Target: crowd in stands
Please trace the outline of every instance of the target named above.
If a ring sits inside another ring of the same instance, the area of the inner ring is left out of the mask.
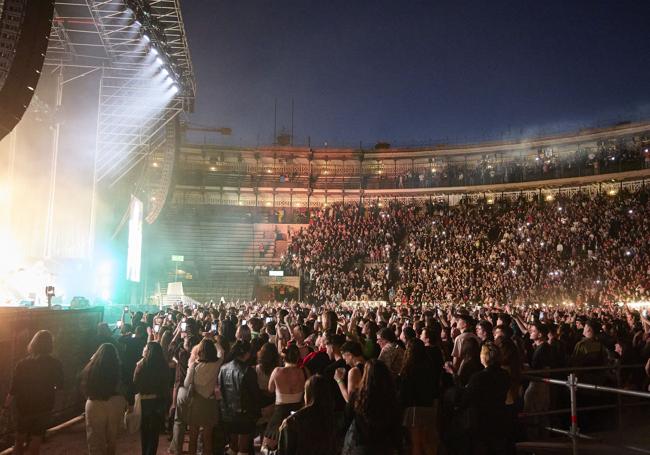
[[[645,314],[627,306],[559,306],[543,309],[528,304],[466,306],[449,304],[380,306],[327,303],[319,307],[296,302],[261,302],[251,301],[172,307],[156,313],[124,312],[119,333],[103,323],[98,328],[97,349],[79,378],[80,389],[87,399],[85,417],[89,454],[114,454],[123,422],[139,427],[142,454],[155,454],[162,433],[169,434],[169,453],[182,453],[187,431],[190,454],[254,454],[256,438],[263,453],[290,454],[434,454],[444,449],[449,454],[513,454],[516,442],[547,437],[545,428],[551,418],[566,428],[569,416],[539,416],[539,412],[569,407],[564,389],[551,389],[547,383],[527,380],[525,373],[554,376],[556,367],[604,367],[600,370],[577,373],[580,381],[601,385],[612,385],[634,390],[648,390],[650,379],[650,322]],[[53,342],[50,332],[39,332],[30,346],[30,356],[18,364],[6,405],[15,402],[19,422],[16,453],[23,453],[26,439],[36,439],[44,433],[57,389],[63,380],[59,362],[51,357]],[[594,395],[579,395],[582,404],[602,404]],[[586,415],[579,414],[583,428],[590,422]],[[618,379],[611,366],[622,366]],[[614,424],[605,417],[601,423]]]
[[[383,188],[420,188],[508,183],[609,173],[650,167],[650,150],[640,142],[632,144],[612,144],[602,143],[596,148],[581,148],[572,152],[562,153],[555,152],[551,149],[540,149],[534,159],[496,154],[485,155],[480,159],[473,159],[469,162],[459,163],[443,160],[432,162],[429,167],[419,167],[394,175],[389,171],[379,176],[378,187]],[[370,181],[366,178],[366,184],[371,187]]]
[[[650,139],[646,134],[632,138],[600,141],[596,144],[578,145],[571,151],[551,146],[520,152],[506,150],[494,153],[431,157],[430,163],[414,162],[401,158],[397,152],[389,159],[378,165],[373,164],[360,167],[357,163],[343,171],[317,160],[308,175],[300,164],[289,173],[285,164],[278,167],[261,166],[255,174],[232,174],[232,169],[224,169],[225,174],[210,172],[213,186],[226,186],[260,188],[284,187],[323,188],[381,188],[385,189],[424,188],[509,183],[603,174],[650,168]],[[183,181],[187,184],[201,185],[201,175],[195,173],[184,176]]]
[[[525,301],[541,304],[557,303],[565,301],[594,304],[647,299],[650,295],[650,253],[647,240],[650,236],[650,211],[647,202],[635,196],[622,197],[578,195],[541,203],[519,200],[503,206],[487,205],[464,205],[455,209],[434,211],[430,214],[423,210],[400,252],[400,275],[396,292],[403,301],[444,301],[494,303]]]
[[[650,236],[650,208],[646,190],[635,193],[560,195],[554,198],[539,197],[534,199],[498,200],[490,205],[486,200],[449,207],[424,203],[390,203],[386,208],[375,204],[368,208],[352,204],[330,206],[313,215],[309,226],[294,236],[282,263],[286,272],[303,276],[308,286],[307,295],[316,303],[369,299],[411,304],[450,302],[461,304],[497,304],[528,302],[541,305],[570,304],[610,304],[622,301],[650,300],[650,253],[647,240]],[[378,261],[386,266],[377,268],[366,265]]]
[[[388,275],[390,271],[382,268],[351,267],[356,263],[367,258],[375,262],[387,261],[395,252],[404,224],[413,214],[407,207],[393,206],[381,210],[376,206],[368,210],[357,204],[336,205],[326,208],[311,218],[309,228],[294,234],[287,252],[282,260],[282,264],[288,274],[300,273],[306,277],[310,284],[310,292],[319,303],[352,299],[360,292],[373,296],[381,296],[387,292]]]

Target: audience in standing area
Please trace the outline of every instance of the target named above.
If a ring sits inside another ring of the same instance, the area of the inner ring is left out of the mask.
[[[306,302],[212,301],[203,305],[176,304],[147,313],[124,311],[120,336],[112,338],[104,325],[98,329],[97,350],[81,374],[80,386],[86,401],[86,429],[89,454],[115,453],[117,435],[124,413],[139,412],[141,450],[144,455],[155,454],[162,432],[171,436],[170,453],[190,453],[244,455],[260,451],[271,454],[464,454],[514,454],[516,442],[544,439],[550,418],[537,414],[567,405],[564,392],[529,377],[558,377],[555,368],[594,367],[577,373],[579,382],[648,391],[650,379],[650,322],[644,307],[650,299],[650,207],[644,189],[635,194],[559,197],[552,201],[522,199],[493,205],[464,203],[457,207],[410,203],[333,205],[313,217],[309,227],[293,235],[283,262],[286,270],[299,273],[307,285]],[[63,380],[61,364],[53,358],[53,335],[41,330],[30,343],[29,356],[17,365],[6,405],[15,404],[17,420],[16,453],[36,453]],[[600,395],[578,394],[582,404],[593,406],[603,404]],[[611,371],[619,365],[624,367],[619,379]],[[585,426],[598,425],[597,419],[585,419]],[[557,417],[566,428],[569,418]]]
[[[82,390],[87,399],[85,409],[86,430],[89,455],[114,455],[116,451],[116,443],[127,405],[124,386],[121,375],[121,367],[118,352],[114,344],[106,343],[100,345],[82,372]]]
[[[54,349],[53,335],[48,330],[40,330],[33,337],[27,348],[27,357],[18,362],[14,370],[8,395],[5,400],[5,407],[14,406],[16,432],[15,436],[14,453],[34,455],[39,453],[43,437],[51,422],[51,413],[54,407],[56,391],[63,389],[63,370],[61,362],[52,356]]]

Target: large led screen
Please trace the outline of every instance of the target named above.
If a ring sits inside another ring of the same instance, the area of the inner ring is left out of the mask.
[[[130,209],[128,240],[127,269],[127,280],[134,282],[140,282],[141,261],[142,241],[143,209],[143,202],[134,196],[131,196]]]

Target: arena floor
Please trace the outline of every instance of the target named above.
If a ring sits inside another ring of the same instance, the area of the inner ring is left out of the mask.
[[[615,432],[592,434],[607,445],[585,441],[580,447],[583,453],[592,453],[597,454],[615,453],[616,455],[646,453],[650,447],[650,424],[638,425],[637,415],[626,422],[623,442]],[[51,455],[80,455],[88,453],[85,440],[85,433],[84,422],[81,421],[49,436],[43,446],[41,453]],[[561,438],[553,438],[553,440],[541,445],[536,445],[534,452],[540,454],[572,453],[567,439]],[[117,454],[140,454],[139,434],[131,435],[123,433],[118,440]],[[157,455],[168,455],[169,442],[166,435],[161,435]],[[533,449],[530,445],[524,444],[517,453],[532,453],[525,449]],[[623,446],[638,448],[643,451],[629,450],[612,447],[619,444]],[[187,450],[187,443],[184,449]]]
[[[84,422],[83,420],[66,428],[59,430],[54,434],[48,436],[42,447],[41,453],[49,455],[88,455]],[[116,454],[141,454],[139,434],[130,435],[126,433],[122,433],[118,440],[117,449]],[[157,455],[168,455],[169,440],[166,434],[161,435]],[[184,449],[187,454],[187,438]]]

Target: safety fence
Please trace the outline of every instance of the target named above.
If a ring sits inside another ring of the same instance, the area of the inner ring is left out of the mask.
[[[622,365],[618,363],[612,366],[561,368],[555,369],[532,370],[526,371],[523,377],[530,381],[568,389],[570,402],[570,407],[561,409],[551,409],[534,412],[523,412],[519,414],[519,418],[524,420],[543,417],[570,415],[568,430],[549,425],[544,425],[544,429],[549,432],[569,437],[571,445],[570,449],[574,455],[580,453],[593,453],[597,452],[608,453],[615,451],[622,453],[635,453],[650,454],[650,448],[623,444],[608,444],[601,438],[586,434],[580,430],[578,416],[597,411],[616,410],[617,431],[621,437],[624,427],[624,409],[629,408],[650,405],[650,393],[641,391],[622,388],[621,374],[623,370],[643,369],[644,365]],[[617,384],[617,388],[578,381],[579,374],[600,373],[614,374]],[[598,392],[600,399],[612,394],[616,399],[616,403],[611,403],[579,406],[579,390]],[[516,444],[519,453],[533,452],[541,450],[549,451],[563,449],[560,445],[539,441]],[[622,399],[627,396],[643,399],[629,402]],[[552,377],[568,373],[566,380]],[[581,441],[589,441],[589,447],[583,447]]]

